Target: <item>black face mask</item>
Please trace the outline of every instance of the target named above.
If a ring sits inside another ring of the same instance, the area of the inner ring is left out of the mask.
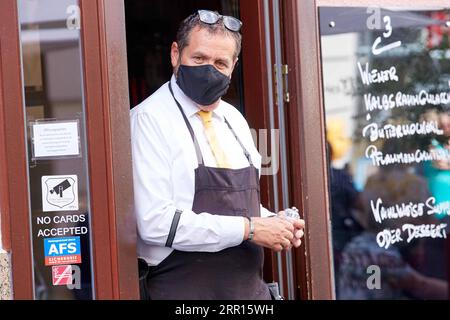
[[[185,94],[188,97],[201,106],[208,106],[216,102],[224,95],[225,95],[230,85],[231,79],[217,70],[213,65],[192,66],[180,65],[178,70],[177,79],[177,84]]]

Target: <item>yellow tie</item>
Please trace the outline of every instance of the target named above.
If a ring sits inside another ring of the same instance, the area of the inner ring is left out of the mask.
[[[200,111],[198,113],[203,123],[206,136],[212,152],[216,160],[217,166],[220,168],[230,168],[227,158],[219,144],[213,125],[212,120],[212,112]]]

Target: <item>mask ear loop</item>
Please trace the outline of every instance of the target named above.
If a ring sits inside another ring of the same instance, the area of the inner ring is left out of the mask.
[[[241,64],[240,65],[240,60],[238,59],[234,67],[234,68],[233,72],[239,68]]]
[[[178,66],[176,72],[174,72],[175,78],[178,79],[179,68],[181,65],[181,51],[180,51],[178,43],[177,43],[179,55],[178,60]]]

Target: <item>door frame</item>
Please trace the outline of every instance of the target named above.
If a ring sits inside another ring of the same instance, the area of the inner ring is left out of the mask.
[[[297,252],[295,259],[297,267],[296,272],[297,286],[303,299],[334,299],[334,293],[332,275],[332,255],[330,243],[330,226],[325,141],[325,134],[323,116],[320,66],[318,24],[316,5],[315,1],[291,0],[284,0],[285,38],[286,61],[289,66],[289,89],[291,100],[288,112],[288,121],[290,141],[290,174],[292,181],[297,182],[291,184],[291,197],[301,210],[306,224],[304,242],[304,252]]]
[[[242,55],[243,67],[245,115],[250,127],[258,132],[263,129],[268,131],[267,139],[268,143],[267,148],[273,150],[271,144],[272,138],[270,129],[280,128],[280,120],[278,116],[276,96],[277,88],[275,71],[277,67],[275,63],[275,28],[274,5],[273,1],[261,0],[240,0],[241,18],[244,24],[243,31],[243,51]],[[277,253],[265,248],[264,279],[269,282],[276,282],[280,285],[281,293],[287,298],[289,294],[288,273],[289,273],[286,253]],[[262,175],[260,179],[261,197],[261,203],[268,209],[274,212],[276,208],[283,209],[283,186],[281,169],[274,176]],[[293,257],[297,254],[304,257],[304,247],[292,250]],[[274,128],[271,128],[271,121],[270,116],[271,102],[273,110],[273,122]],[[295,299],[303,298],[298,289],[294,292]],[[270,154],[271,157],[278,156],[276,162],[280,163],[281,155]],[[294,286],[298,283],[295,272],[293,276]],[[294,257],[292,261],[294,271],[297,263]],[[269,74],[272,74],[272,82],[269,84]],[[294,202],[292,206],[301,207]],[[301,265],[299,270],[305,270]],[[272,101],[268,96],[273,95]],[[305,283],[300,281],[303,288]],[[276,192],[279,197],[274,197]]]
[[[0,158],[1,162],[8,170],[2,172],[2,183],[6,182],[3,193],[0,197],[2,212],[2,235],[10,245],[11,252],[12,284],[12,296],[16,299],[34,299],[31,251],[28,180],[24,122],[22,77],[19,35],[18,12],[16,1],[0,1],[0,76],[0,98],[1,125],[0,134]]]
[[[266,129],[270,127],[269,120],[269,102],[268,98],[269,92],[273,88],[269,88],[268,83],[267,73],[272,71],[267,69],[266,52],[266,46],[264,4],[264,0],[240,0],[240,9],[241,19],[245,25],[242,30],[243,36],[242,47],[243,79],[244,89],[245,115],[250,127],[255,130]],[[260,182],[261,196],[261,203],[270,210],[274,207],[272,176],[261,176]],[[268,281],[279,281],[278,276],[278,269],[276,255],[270,250],[265,249],[264,278]],[[252,72],[245,72],[250,69]]]
[[[128,83],[124,0],[80,0],[82,16],[82,34],[84,65],[84,81],[86,112],[86,123],[88,140],[91,204],[91,219],[93,231],[93,249],[96,295],[97,299],[139,299],[136,244],[137,236],[136,222],[133,210],[134,199],[132,178]],[[108,192],[103,192],[106,184]]]

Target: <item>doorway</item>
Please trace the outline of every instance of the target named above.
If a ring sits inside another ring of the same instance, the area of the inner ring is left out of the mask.
[[[243,38],[242,51],[237,65],[234,71],[230,88],[224,100],[238,108],[247,120],[251,129],[256,133],[255,143],[260,151],[260,146],[267,149],[272,148],[267,143],[272,138],[265,136],[261,139],[261,132],[268,132],[267,128],[273,128],[272,118],[269,95],[272,89],[269,79],[269,74],[273,71],[266,60],[267,52],[266,41],[269,36],[265,27],[271,28],[265,13],[266,6],[264,2],[259,0],[172,0],[168,1],[156,0],[151,2],[142,0],[124,0],[125,7],[130,108],[134,107],[144,100],[172,77],[172,67],[170,61],[170,48],[172,43],[176,38],[176,33],[179,25],[186,17],[200,9],[205,9],[217,11],[224,15],[234,16],[242,20],[244,24],[242,30]],[[268,282],[280,282],[284,272],[280,270],[287,266],[277,263],[278,257],[269,250],[265,250],[264,279]],[[278,180],[278,175],[261,175],[261,202],[268,210],[275,211],[275,195],[274,180]]]

